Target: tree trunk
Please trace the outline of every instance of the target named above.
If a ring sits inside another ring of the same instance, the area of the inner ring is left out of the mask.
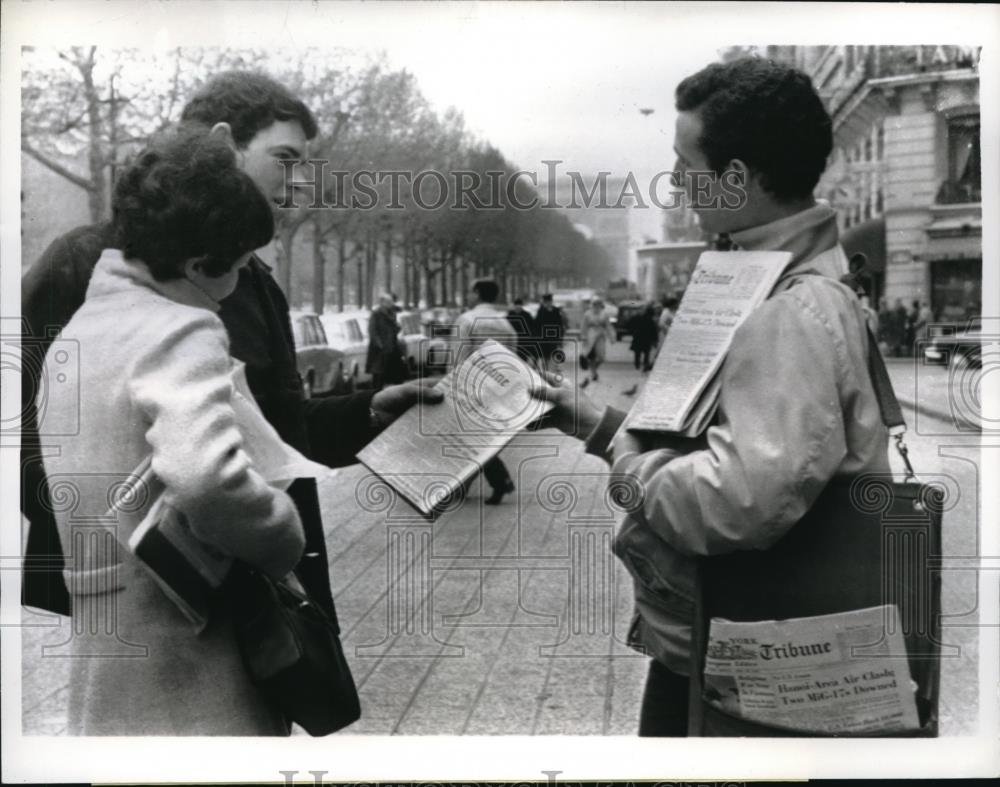
[[[393,247],[391,230],[387,230],[385,239],[384,248],[385,280],[385,288],[387,293],[393,293],[392,245]]]
[[[322,238],[318,218],[312,222],[313,280],[313,311],[317,314],[323,314],[325,301],[325,261],[322,246]]]
[[[345,269],[346,265],[345,254],[345,238],[342,232],[338,236],[338,256],[337,279],[337,296],[338,312],[344,312]]]
[[[406,308],[411,308],[411,270],[412,266],[410,242],[409,237],[404,235],[402,246],[402,262],[403,284],[403,301]]]
[[[367,244],[358,255],[356,264],[357,270],[356,293],[355,301],[358,308],[362,308],[364,304],[365,283],[364,274],[366,263],[368,249]]]
[[[471,288],[471,283],[469,282],[468,271],[469,262],[463,258],[459,270],[459,285],[461,289],[462,301],[464,305]]]
[[[105,170],[106,158],[101,148],[101,137],[103,126],[101,115],[101,100],[93,80],[94,58],[96,47],[91,47],[87,60],[77,61],[76,65],[81,75],[85,97],[87,102],[88,128],[89,137],[87,158],[93,189],[88,191],[88,206],[92,222],[97,223],[105,218],[107,190]]]
[[[451,301],[452,305],[458,305],[458,273],[457,269],[459,264],[459,259],[457,255],[452,253],[449,260],[449,272],[451,295]]]
[[[368,243],[366,249],[366,284],[367,284],[365,304],[367,308],[372,308],[375,302],[376,273],[377,253],[377,237],[373,229],[368,234]]]

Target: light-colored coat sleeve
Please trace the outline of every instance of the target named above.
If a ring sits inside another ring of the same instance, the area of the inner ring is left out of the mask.
[[[304,547],[304,534],[295,505],[285,493],[270,486],[250,465],[231,404],[232,390],[227,337],[219,319],[205,310],[203,315],[172,321],[155,353],[138,359],[130,379],[130,394],[150,424],[145,436],[152,449],[152,470],[165,486],[166,502],[186,515],[196,537],[278,578],[296,566]]]
[[[722,392],[719,405],[720,423],[707,431],[708,448],[679,457],[674,451],[662,450],[623,456],[616,460],[612,472],[636,476],[646,488],[642,510],[635,513],[676,550],[690,554],[714,554],[741,548],[768,548],[803,516],[841,464],[848,450],[838,383],[847,362],[843,344],[818,311],[788,291],[763,303],[738,330],[722,370]]]
[[[473,337],[474,318],[467,312],[458,316],[454,325],[451,337],[453,364],[453,368],[460,366],[473,351],[475,343]]]

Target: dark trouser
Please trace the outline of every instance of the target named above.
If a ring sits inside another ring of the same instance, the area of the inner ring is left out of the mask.
[[[401,356],[388,355],[383,359],[382,368],[382,372],[372,373],[372,389],[379,392],[384,386],[391,385],[395,385],[404,382],[407,376],[405,363]]]
[[[635,369],[639,370],[640,368],[647,369],[650,367],[650,348],[639,350],[634,350],[634,361]]]
[[[488,483],[494,491],[504,491],[507,482],[511,481],[511,477],[505,465],[499,457],[494,457],[483,465],[483,474]]]
[[[29,524],[23,572],[22,604],[69,616],[70,612],[70,598],[63,574],[65,562],[40,450],[35,445],[26,445],[22,450],[22,492],[21,509]],[[32,413],[25,416],[25,440],[38,437]]]
[[[688,710],[690,679],[673,672],[653,658],[650,663],[641,705],[639,727],[639,737],[686,737],[688,732]]]

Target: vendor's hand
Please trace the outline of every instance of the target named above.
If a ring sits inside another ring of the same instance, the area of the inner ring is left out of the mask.
[[[418,402],[427,403],[438,403],[444,400],[444,392],[432,388],[440,381],[441,377],[430,377],[384,388],[372,397],[371,406],[382,426],[386,426],[394,421],[400,415]]]
[[[589,400],[585,395],[565,381],[563,375],[547,372],[542,373],[543,383],[532,389],[531,393],[535,398],[551,402],[555,405],[549,412],[534,422],[529,427],[533,429],[555,428],[569,435],[577,437],[582,440],[587,438],[600,421],[602,411]]]

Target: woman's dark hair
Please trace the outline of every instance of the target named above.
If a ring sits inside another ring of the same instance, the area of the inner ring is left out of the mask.
[[[191,258],[203,258],[202,268],[208,276],[222,276],[246,253],[269,243],[274,233],[274,217],[269,203],[250,177],[238,168],[234,153],[224,140],[191,129],[153,142],[121,173],[116,184],[112,204],[115,233],[126,257],[143,261],[158,281],[184,276],[184,263]]]
[[[263,73],[246,71],[230,71],[218,74],[199,89],[186,105],[182,113],[181,122],[197,124],[209,127],[221,122],[229,123],[236,146],[243,148],[261,131],[276,122],[294,120],[300,123],[307,139],[315,138],[318,126],[313,115],[306,105],[281,84]]]
[[[724,64],[712,64],[682,81],[676,89],[676,108],[680,111],[698,111],[703,128],[699,144],[711,167],[721,175],[730,160],[739,159],[761,176],[762,187],[781,202],[810,197],[826,165],[826,161],[832,149],[832,125],[830,117],[807,75],[789,66],[765,59],[743,58]]]

